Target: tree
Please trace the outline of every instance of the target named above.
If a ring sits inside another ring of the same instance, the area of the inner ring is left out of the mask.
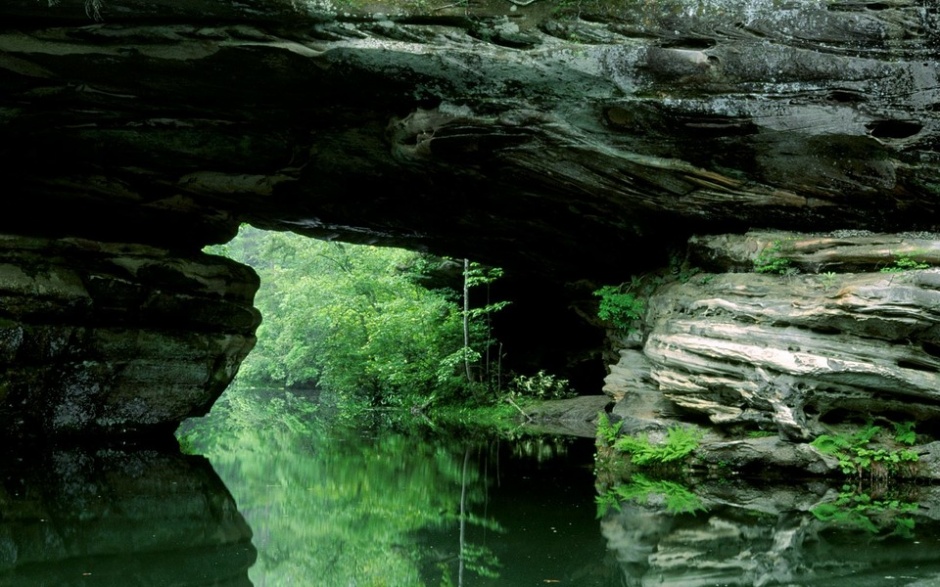
[[[246,227],[229,244],[209,250],[253,266],[263,282],[255,302],[263,314],[257,347],[244,363],[239,377],[260,383],[299,387],[316,387],[334,394],[342,402],[375,405],[423,405],[431,397],[455,390],[442,389],[441,365],[454,348],[461,348],[461,311],[445,293],[420,286],[413,270],[420,255],[403,250],[318,241],[286,233],[269,233]]]

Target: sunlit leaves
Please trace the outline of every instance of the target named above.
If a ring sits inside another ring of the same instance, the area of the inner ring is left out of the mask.
[[[402,250],[324,242],[285,233],[268,233],[244,227],[236,239],[214,251],[254,266],[263,283],[255,301],[264,318],[258,333],[259,343],[243,365],[240,376],[249,380],[277,385],[319,387],[351,401],[372,404],[398,404],[417,403],[439,386],[439,372],[443,358],[462,346],[460,309],[442,293],[423,288],[404,268],[417,265],[418,254]]]

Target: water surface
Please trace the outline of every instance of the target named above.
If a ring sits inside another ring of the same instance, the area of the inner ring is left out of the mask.
[[[313,577],[322,585],[445,586],[498,586],[575,585],[586,587],[666,585],[683,586],[738,585],[940,585],[940,528],[934,519],[940,511],[934,487],[878,488],[800,479],[783,486],[763,486],[728,476],[680,483],[636,477],[630,483],[594,474],[593,439],[518,433],[492,436],[405,422],[349,421],[327,418],[301,399],[257,391],[230,397],[197,431],[193,447],[207,454],[253,530],[259,559],[248,573],[255,586],[308,585]]]
[[[650,473],[625,480],[594,469],[592,439],[516,433],[496,435],[439,428],[413,417],[393,422],[383,417],[345,419],[329,416],[317,404],[277,391],[234,389],[227,392],[208,417],[187,422],[179,432],[185,454],[175,446],[7,447],[0,468],[0,586],[35,587],[265,587],[297,586],[360,587],[515,587],[565,585],[581,587],[759,585],[862,587],[940,585],[940,492],[935,486],[873,486],[857,482],[794,479],[784,485],[764,485],[738,479],[731,470],[723,478],[663,480]]]

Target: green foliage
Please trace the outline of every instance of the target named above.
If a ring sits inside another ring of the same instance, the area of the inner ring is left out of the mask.
[[[685,458],[698,448],[701,435],[693,429],[675,426],[668,430],[664,442],[660,444],[652,444],[647,435],[627,436],[622,436],[614,444],[614,448],[631,456],[632,463],[640,467],[652,464],[660,464],[673,463]]]
[[[462,347],[462,310],[444,293],[423,288],[412,269],[420,255],[402,250],[318,241],[287,233],[269,233],[245,227],[231,243],[206,251],[222,254],[254,267],[263,282],[255,301],[264,318],[258,330],[258,343],[241,368],[239,377],[259,384],[295,387],[315,387],[331,393],[338,403],[350,406],[420,406],[435,393],[443,395],[462,393],[463,381],[440,376],[449,366],[447,357]]]
[[[919,262],[908,256],[898,256],[895,260],[893,265],[888,267],[883,267],[880,271],[883,273],[898,273],[906,271],[928,269],[932,266],[927,263]]]
[[[598,416],[598,422],[596,436],[596,443],[598,446],[609,447],[613,446],[619,434],[621,428],[623,424],[623,420],[618,421],[616,424],[612,423],[606,412],[600,412]]]
[[[490,285],[503,276],[502,268],[484,266],[478,263],[464,260],[463,314],[464,348],[458,352],[463,364],[463,376],[470,387],[478,388],[477,391],[489,392],[501,389],[501,360],[499,343],[493,336],[491,324],[492,315],[508,306],[511,302],[503,300],[494,302],[491,298]],[[476,290],[482,290],[483,304],[476,301],[477,295]],[[453,375],[457,376],[456,363]]]
[[[886,477],[902,472],[902,467],[912,465],[919,460],[918,453],[909,449],[894,450],[883,446],[872,446],[882,431],[880,426],[869,424],[850,435],[838,434],[822,434],[810,444],[824,454],[829,454],[838,458],[840,468],[844,474],[849,475],[854,473],[861,477],[866,471],[872,476]],[[902,439],[905,444],[912,444],[916,436],[913,431],[913,422],[906,422],[896,429],[896,438]]]
[[[821,275],[823,285],[826,289],[830,289],[834,286],[838,276],[838,274],[830,271],[825,273]]]
[[[869,494],[857,492],[851,486],[845,485],[835,501],[818,505],[810,510],[814,517],[825,523],[856,527],[872,534],[878,534],[888,527],[894,527],[892,534],[911,539],[915,521],[909,515],[918,509],[917,504],[895,499],[874,499]]]
[[[456,571],[457,557],[444,561],[417,536],[429,534],[454,537],[449,552],[462,551],[467,572],[491,578],[499,568],[495,555],[484,546],[488,537],[503,530],[498,521],[485,513],[488,480],[477,465],[467,466],[467,439],[449,435],[445,442],[429,442],[387,427],[377,427],[363,435],[363,418],[352,424],[330,418],[317,402],[283,390],[252,389],[242,384],[228,388],[206,417],[188,420],[178,432],[181,444],[210,459],[250,527],[265,540],[249,572],[250,584],[413,587],[424,584],[422,567],[445,563],[440,573]],[[467,539],[458,544],[457,532],[464,525]]]
[[[894,423],[894,437],[897,442],[910,446],[915,444],[916,440],[916,433],[914,430],[915,423],[911,421],[899,423]]]
[[[506,401],[493,401],[488,403],[483,402],[471,403],[449,403],[436,405],[429,413],[429,417],[435,426],[459,428],[465,430],[473,430],[484,431],[488,434],[498,430],[503,436],[511,436],[519,427],[518,419],[520,415],[518,410]],[[517,403],[525,407],[525,400]]]
[[[548,374],[541,370],[533,376],[516,375],[509,384],[510,391],[513,396],[538,398],[544,400],[571,398],[574,394],[570,389],[568,380]]]
[[[796,269],[792,266],[792,261],[782,254],[783,243],[779,240],[775,240],[771,244],[760,251],[754,261],[754,271],[758,273],[765,273],[788,274]]]
[[[667,512],[673,514],[694,513],[707,510],[699,497],[686,487],[677,482],[662,480],[653,480],[641,474],[635,474],[631,478],[629,483],[619,484],[600,495],[596,497],[598,519],[604,517],[611,508],[620,511],[622,502],[629,501],[642,504],[646,504],[655,498],[661,500]]]
[[[622,291],[622,286],[616,286],[606,285],[595,291],[594,295],[601,298],[597,315],[602,319],[611,322],[617,328],[624,331],[628,331],[632,329],[634,321],[641,319],[645,309],[645,302],[637,297],[634,293]]]

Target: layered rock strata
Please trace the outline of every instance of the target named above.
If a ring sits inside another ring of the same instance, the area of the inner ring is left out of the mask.
[[[403,245],[576,279],[612,273],[602,254],[612,249],[645,251],[624,260],[625,267],[648,267],[664,260],[650,252],[665,242],[683,242],[690,233],[745,230],[753,226],[826,230],[842,227],[893,230],[932,225],[939,181],[938,6],[917,0],[873,4],[850,1],[679,0],[610,3],[588,0],[573,5],[546,0],[522,6],[509,2],[344,4],[341,11],[324,2],[265,0],[246,2],[107,1],[98,22],[87,17],[83,1],[9,0],[0,10],[0,166],[19,209],[0,218],[2,231],[190,247],[231,237],[239,221],[326,238]]]
[[[233,378],[241,361],[255,344],[254,331],[260,319],[252,304],[259,280],[251,269],[225,259],[206,255],[179,256],[165,250],[139,245],[105,244],[77,239],[53,240],[0,236],[0,425],[8,435],[129,434],[171,430],[185,417],[204,414]]]
[[[752,233],[695,238],[691,246],[694,257],[714,268],[749,272],[699,273],[658,288],[650,298],[640,343],[621,352],[621,360],[608,377],[606,391],[622,400],[613,411],[626,419],[626,430],[662,429],[676,422],[709,422],[713,429],[728,435],[771,430],[785,441],[809,442],[835,425],[910,422],[931,433],[940,420],[940,269],[925,268],[940,263],[940,242],[932,235]],[[778,441],[754,439],[713,445],[711,449],[752,462],[762,460],[824,471],[827,467],[797,452],[790,457]],[[921,447],[925,457],[933,453],[928,447]],[[921,473],[933,477],[931,466]]]
[[[860,2],[853,0],[664,0],[656,2],[403,2],[333,4],[327,0],[151,0],[106,2],[9,0],[0,5],[0,169],[6,201],[0,232],[44,239],[30,258],[8,254],[3,262],[16,298],[0,308],[4,331],[1,420],[12,430],[112,432],[152,428],[206,409],[250,345],[249,311],[203,325],[211,300],[230,300],[221,290],[191,292],[176,276],[123,265],[70,275],[71,259],[57,268],[62,284],[31,270],[39,258],[59,256],[64,242],[109,250],[131,242],[190,261],[202,245],[230,239],[241,222],[323,238],[404,246],[498,265],[560,290],[566,281],[608,282],[666,264],[666,249],[694,235],[744,231],[755,225],[794,230],[926,230],[935,223],[940,176],[939,6],[923,0]],[[766,352],[740,391],[729,391],[731,411],[715,407],[697,387],[729,388],[734,368],[669,380],[678,360],[707,361],[689,349],[680,357],[671,350],[703,310],[691,293],[662,312],[689,312],[673,326],[657,327],[643,360],[659,361],[641,377],[662,385],[683,405],[725,422],[762,420],[766,402],[780,408],[767,418],[798,439],[813,433],[816,418],[805,407],[826,411],[827,399],[794,406],[784,380],[810,368],[781,364],[792,351]],[[897,374],[844,367],[853,376],[809,373],[847,401],[902,374],[899,398],[921,393],[929,345],[919,354],[896,348]],[[887,334],[837,360],[857,363],[900,338]],[[206,301],[192,325],[211,333],[198,341],[187,334],[190,296]],[[845,279],[845,286],[860,292],[885,287],[879,281]],[[751,292],[732,301],[746,314],[746,301],[767,284],[755,280]],[[705,337],[715,342],[737,336],[730,325]],[[797,300],[812,297],[812,283],[792,288]],[[728,344],[712,361],[736,360]],[[735,278],[722,277],[715,283],[736,288]],[[642,409],[659,409],[655,393]],[[923,296],[930,284],[911,284]],[[770,307],[760,320],[777,320]]]

